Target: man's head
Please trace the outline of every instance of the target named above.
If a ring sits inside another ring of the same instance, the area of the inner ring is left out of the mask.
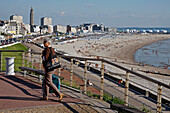
[[[47,47],[50,45],[50,44],[51,43],[46,40],[44,40],[44,46]]]

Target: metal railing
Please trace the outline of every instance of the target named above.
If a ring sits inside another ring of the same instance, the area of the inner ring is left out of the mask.
[[[79,63],[83,61],[81,64],[84,69],[84,78],[83,76],[84,83],[84,87],[83,91],[86,95],[87,93],[87,75],[89,64],[88,66],[88,61],[102,62],[101,63],[100,70],[97,71],[100,71],[100,81],[98,80],[96,81],[100,82],[100,99],[103,99],[104,89],[104,80],[105,78],[109,79],[106,77],[105,76],[105,68],[104,70],[105,64],[118,68],[126,72],[125,77],[126,75],[125,79],[124,94],[124,102],[127,107],[129,104],[129,97],[132,98],[134,98],[129,96],[129,84],[131,83],[129,75],[132,74],[143,79],[155,84],[158,85],[157,92],[157,104],[156,108],[158,113],[161,113],[162,105],[161,107],[162,101],[162,89],[163,87],[167,89],[169,92],[170,86],[164,83],[146,76],[131,70],[126,68],[122,66],[104,59],[88,58],[72,56],[59,55],[58,54],[60,62],[62,59],[60,58],[69,59],[70,59],[70,64],[69,68],[70,72],[70,85],[72,88],[74,79],[73,81],[74,70],[73,66],[75,65],[76,67],[76,62],[80,62]],[[36,67],[40,70],[41,70],[42,68],[41,60],[42,62],[41,53],[39,52],[25,51],[11,50],[0,50],[0,67],[2,67],[2,53],[5,52],[22,52],[22,59],[18,59],[18,60],[22,60],[21,66],[25,67],[23,66],[34,68],[34,62],[37,62],[39,66]],[[58,70],[58,74],[60,77],[61,73],[61,68],[59,68]]]

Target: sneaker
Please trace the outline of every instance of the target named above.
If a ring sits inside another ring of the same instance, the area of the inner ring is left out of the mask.
[[[61,93],[59,97],[59,101],[61,101],[64,95],[64,94]]]
[[[41,98],[39,99],[41,100],[48,100],[48,97],[44,98],[45,97]]]

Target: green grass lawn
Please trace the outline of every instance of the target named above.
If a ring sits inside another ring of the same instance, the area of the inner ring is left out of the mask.
[[[5,57],[15,57],[14,61],[14,65],[15,71],[20,71],[19,67],[22,66],[22,52],[2,52],[2,71],[5,71],[6,69],[6,62]],[[28,51],[28,49],[23,45],[19,43],[20,44],[17,44],[7,47],[0,49],[1,50],[21,50]]]

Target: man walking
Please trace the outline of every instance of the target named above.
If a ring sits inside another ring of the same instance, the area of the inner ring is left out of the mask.
[[[51,44],[45,40],[44,42],[44,46],[45,48],[42,53],[43,65],[45,71],[45,75],[43,81],[43,98],[41,99],[45,100],[49,100],[48,99],[49,88],[54,92],[57,97],[59,96],[59,100],[61,101],[64,95],[64,93],[63,95],[53,83],[52,80],[52,73],[53,75],[54,71],[48,71],[47,67],[49,64],[50,62],[51,64],[51,51],[54,56],[56,54],[53,48],[48,46]]]

